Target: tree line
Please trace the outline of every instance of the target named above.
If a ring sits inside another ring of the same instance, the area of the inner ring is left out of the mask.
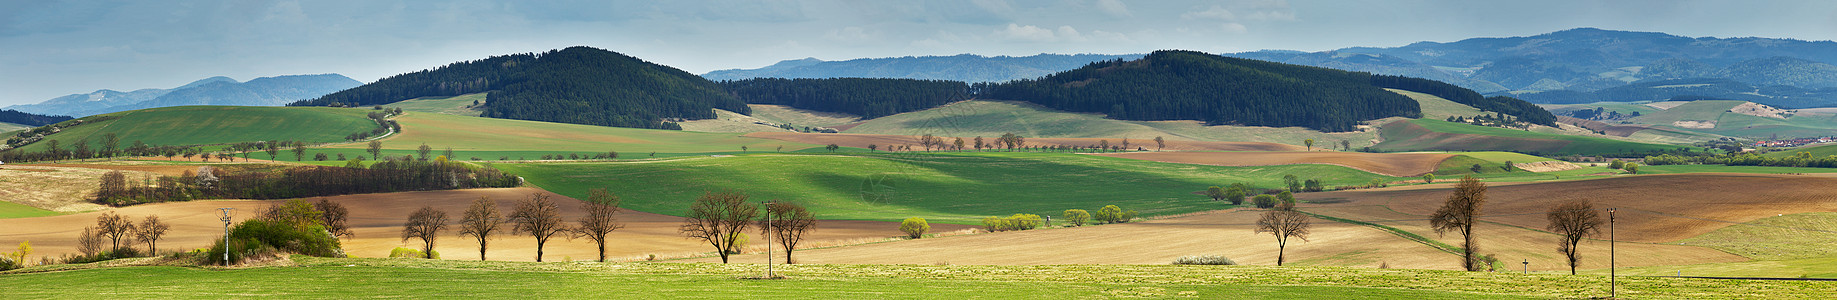
[[[791,79],[773,78],[756,78],[718,82],[725,90],[749,104],[763,104],[784,105],[801,109],[830,112],[846,113],[870,119],[901,113],[927,109],[958,101],[969,99],[971,95],[970,86],[961,81],[874,78]]]
[[[1370,75],[1370,84],[1378,87],[1398,89],[1428,94],[1483,110],[1517,117],[1520,121],[1552,127],[1556,127],[1556,117],[1544,109],[1524,100],[1503,96],[1486,97],[1477,92],[1448,83],[1426,79],[1400,76],[1382,75]]]
[[[44,126],[74,119],[68,116],[59,116],[41,115],[17,111],[18,110],[0,110],[0,123],[10,123],[29,126]]]
[[[359,164],[348,164],[344,167],[310,166],[289,168],[277,171],[252,170],[238,173],[216,174],[215,169],[206,168],[200,173],[187,172],[179,176],[166,176],[141,184],[128,184],[124,174],[117,171],[105,174],[95,198],[96,203],[120,206],[124,205],[205,199],[276,199],[374,193],[496,187],[514,187],[521,183],[516,176],[493,169],[443,161],[392,160],[374,163],[366,168]]]
[[[1761,166],[1796,167],[1837,168],[1837,156],[1830,156],[1816,157],[1807,152],[1800,152],[1792,156],[1782,157],[1768,157],[1753,153],[1736,153],[1712,154],[1699,152],[1695,155],[1662,154],[1654,156],[1646,156],[1643,161],[1649,165],[1713,164],[1736,166]]]

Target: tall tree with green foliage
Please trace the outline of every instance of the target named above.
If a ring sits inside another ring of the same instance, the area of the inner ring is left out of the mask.
[[[380,159],[380,155],[382,148],[382,142],[379,140],[376,140],[368,142],[366,151],[372,155],[372,160]]]

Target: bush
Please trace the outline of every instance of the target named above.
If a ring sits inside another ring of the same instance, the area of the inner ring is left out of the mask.
[[[1203,255],[1201,256],[1185,256],[1177,259],[1171,264],[1178,265],[1238,265],[1235,262],[1227,257],[1219,255]]]
[[[334,237],[321,225],[312,222],[303,228],[299,228],[292,224],[261,219],[253,219],[241,223],[231,229],[230,254],[232,263],[240,262],[248,257],[274,253],[291,253],[322,257],[344,257],[339,240]],[[223,242],[219,240],[211,248],[209,257],[221,259],[225,252]],[[221,261],[211,261],[216,264]]]
[[[1261,208],[1266,209],[1271,208],[1275,206],[1279,200],[1275,196],[1267,194],[1261,194],[1254,197],[1252,201],[1257,208]]]
[[[430,258],[426,255],[421,251],[417,249],[401,247],[398,247],[393,249],[388,257],[391,258]],[[433,251],[430,259],[440,259],[442,255],[437,251]]]
[[[1093,216],[1094,219],[1100,222],[1107,223],[1117,223],[1121,221],[1123,212],[1120,207],[1113,205],[1108,205],[1099,209]]]
[[[746,246],[750,243],[750,236],[744,233],[737,234],[733,244],[734,246],[729,254],[741,254],[742,250]]]
[[[1287,204],[1295,204],[1296,200],[1292,193],[1284,191],[1276,195],[1276,197],[1279,202],[1278,204],[1286,203]]]
[[[1028,230],[1038,228],[1043,222],[1043,217],[1032,214],[1016,214],[1011,216],[1003,218],[999,217],[988,217],[982,220],[986,229],[990,231],[999,231]]]
[[[124,258],[140,257],[141,253],[136,249],[129,247],[124,247],[109,251],[104,251],[91,255],[83,255],[79,254],[73,255],[66,255],[61,259],[63,264],[81,264],[98,262]]]
[[[1243,204],[1249,189],[1244,183],[1234,183],[1227,188],[1225,192],[1225,198],[1233,205],[1239,205]]]
[[[1065,221],[1073,226],[1083,226],[1090,217],[1090,215],[1087,211],[1080,209],[1069,209],[1064,212],[1062,216]]]
[[[25,266],[22,262],[17,262],[9,257],[0,257],[0,271],[4,271],[22,268]]]
[[[1608,168],[1611,169],[1622,169],[1624,166],[1625,162],[1622,162],[1624,161],[1618,159],[1614,159],[1609,163]]]
[[[916,239],[921,238],[925,233],[929,231],[930,227],[925,219],[916,217],[913,217],[903,220],[899,229],[902,232],[906,233],[909,238]]]

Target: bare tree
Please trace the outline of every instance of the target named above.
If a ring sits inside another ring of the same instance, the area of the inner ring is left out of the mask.
[[[157,215],[149,215],[136,227],[135,236],[139,242],[147,244],[148,248],[147,255],[157,255],[157,243],[170,228],[170,226],[159,219]]]
[[[380,153],[382,149],[382,142],[379,140],[373,140],[368,143],[366,151],[372,155],[372,160],[380,159]]]
[[[738,250],[735,242],[758,214],[757,206],[747,202],[748,195],[737,191],[724,191],[720,192],[707,192],[693,203],[683,225],[679,228],[680,232],[692,238],[699,239],[709,243],[716,248],[723,262],[727,264],[730,254]]]
[[[513,234],[520,233],[527,234],[535,238],[537,243],[537,262],[542,262],[543,249],[547,241],[555,235],[569,231],[559,213],[557,205],[551,200],[549,195],[538,192],[532,194],[529,198],[519,201],[509,218],[514,223]]]
[[[1165,146],[1165,140],[1162,136],[1158,136],[1153,140],[1156,142],[1157,146],[1157,151],[1161,151]]]
[[[97,218],[97,233],[99,237],[106,238],[111,242],[111,246],[108,250],[120,249],[122,241],[129,240],[134,230],[134,223],[126,217],[112,212],[107,212]]]
[[[787,202],[773,202],[766,205],[766,214],[763,219],[759,221],[763,233],[768,235],[784,249],[785,263],[790,264],[795,263],[792,257],[792,253],[808,231],[814,228],[815,220],[805,207],[795,203]]]
[[[124,202],[118,201],[117,198],[125,195],[128,190],[125,174],[120,171],[111,171],[104,174],[101,178],[96,195],[96,199],[100,202],[118,204],[123,204]]]
[[[1593,207],[1590,201],[1576,199],[1564,202],[1550,208],[1546,216],[1550,223],[1547,229],[1562,236],[1557,250],[1566,256],[1572,275],[1576,275],[1576,269],[1579,262],[1579,242],[1588,236],[1599,234],[1599,230],[1603,222],[1598,213]]]
[[[1469,271],[1478,271],[1482,266],[1478,264],[1475,255],[1478,247],[1472,234],[1472,228],[1477,222],[1477,218],[1486,199],[1486,192],[1487,186],[1471,176],[1464,176],[1461,181],[1442,207],[1430,216],[1431,226],[1438,235],[1451,231],[1459,232],[1464,238],[1463,246],[1463,268]]]
[[[1293,203],[1282,203],[1272,210],[1265,212],[1257,222],[1257,228],[1254,232],[1258,234],[1268,232],[1275,236],[1278,243],[1278,255],[1277,266],[1282,265],[1285,259],[1285,251],[1286,243],[1290,237],[1299,238],[1306,242],[1309,234],[1311,225],[1309,221],[1309,216],[1293,209]]]
[[[103,239],[94,227],[85,227],[77,239],[77,248],[79,252],[86,256],[93,256],[102,251],[101,244]]]
[[[482,195],[479,199],[475,200],[465,213],[461,223],[461,235],[475,237],[479,245],[480,257],[481,261],[486,260],[487,245],[489,238],[504,222],[495,202],[488,197]]]
[[[322,226],[335,237],[350,238],[354,236],[353,232],[349,227],[347,220],[349,214],[349,210],[341,204],[329,201],[329,199],[323,198],[313,204],[314,209],[319,211],[318,220]]]
[[[590,189],[588,199],[584,205],[587,215],[578,221],[579,225],[573,229],[573,237],[586,237],[592,239],[596,244],[599,254],[598,261],[605,262],[606,258],[606,236],[616,230],[624,227],[617,222],[615,214],[620,210],[619,206],[621,199],[608,190],[601,188]]]
[[[432,148],[424,143],[418,147],[416,151],[418,155],[418,161],[425,161],[429,160],[429,156],[432,152]]]
[[[292,151],[297,161],[304,161],[306,155],[307,149],[303,142],[293,142],[292,145]]]
[[[423,253],[425,258],[432,258],[434,246],[439,232],[447,229],[447,214],[443,211],[437,210],[430,206],[425,206],[411,214],[405,224],[401,236],[404,242],[412,238],[420,238],[424,243],[425,249]]]

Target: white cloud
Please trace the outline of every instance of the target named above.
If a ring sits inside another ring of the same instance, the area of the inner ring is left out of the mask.
[[[1054,31],[1036,26],[1028,25],[1023,26],[1018,24],[1010,23],[1003,29],[994,31],[995,36],[1001,38],[1011,40],[1033,42],[1051,42],[1059,40]]]
[[[1236,20],[1236,15],[1231,11],[1219,6],[1214,5],[1210,9],[1203,11],[1188,12],[1181,15],[1181,19],[1196,20],[1209,20],[1232,21]]]
[[[1126,4],[1123,3],[1119,0],[1097,0],[1097,8],[1105,13],[1115,17],[1132,17],[1133,15],[1129,10]]]
[[[1068,25],[1066,26],[1060,26],[1055,32],[1056,36],[1061,40],[1068,41],[1081,42],[1086,40],[1080,32],[1074,28]]]
[[[1239,23],[1232,22],[1228,22],[1221,25],[1221,27],[1224,32],[1238,34],[1243,34],[1248,32],[1248,28],[1244,25]]]
[[[842,28],[829,30],[825,35],[827,39],[842,41],[857,41],[873,39],[878,37],[878,33],[859,27],[850,26]]]

